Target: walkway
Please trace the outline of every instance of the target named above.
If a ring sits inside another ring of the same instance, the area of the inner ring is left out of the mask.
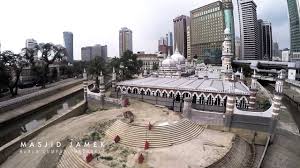
[[[15,97],[11,97],[10,93],[8,92],[3,94],[6,96],[0,97],[0,102],[6,101],[12,99],[23,96],[29,94],[43,90],[41,88],[41,86],[33,86],[35,87],[20,89],[18,89],[18,95]],[[45,89],[46,89],[62,84],[67,82],[74,81],[74,78],[70,78],[62,80],[61,80],[53,83],[47,84]]]
[[[48,97],[43,98],[21,106],[14,109],[0,114],[0,125],[5,122],[15,118],[21,117],[21,116],[26,114],[27,113],[47,105],[48,104],[56,101],[64,97],[81,90],[83,88],[83,84],[79,84],[79,85],[73,87],[62,92],[52,95]]]

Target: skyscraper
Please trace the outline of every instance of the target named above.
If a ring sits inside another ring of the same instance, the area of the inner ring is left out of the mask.
[[[63,32],[64,44],[67,51],[67,60],[69,63],[73,63],[73,33],[71,32]]]
[[[179,52],[185,57],[187,57],[187,25],[189,25],[189,17],[184,15],[180,15],[182,16],[179,16],[174,19],[173,18],[174,28],[174,33],[175,47],[177,47]]]
[[[259,43],[258,32],[257,15],[256,10],[257,6],[253,0],[238,0],[239,15],[240,25],[241,48],[241,59],[248,60],[255,60],[259,58]]]
[[[259,46],[259,59],[266,60],[272,60],[273,52],[273,45],[272,32],[272,28],[271,23],[266,21],[258,20],[258,28]]]
[[[167,55],[168,53],[168,44],[167,37],[160,37],[160,39],[158,41],[158,51],[162,54],[163,54]]]
[[[273,57],[277,57],[281,56],[279,49],[279,46],[278,42],[273,42]]]
[[[191,20],[191,26],[190,31],[191,29],[190,35],[191,39],[190,44],[191,42],[191,57],[196,57],[207,63],[217,64],[221,64],[222,50],[222,44],[224,41],[224,30],[225,28],[223,6],[222,2],[218,1],[193,10],[190,12]],[[230,22],[228,26],[231,26]]]
[[[119,32],[119,55],[122,56],[125,51],[128,50],[133,51],[132,46],[132,31],[126,27],[123,27]]]
[[[88,61],[92,60],[96,57],[101,57],[105,59],[106,61],[107,59],[107,45],[102,46],[99,44],[97,44],[93,46],[82,47],[81,50],[81,57],[83,61]]]
[[[300,4],[299,0],[287,0],[289,14],[290,28],[290,45],[291,47],[290,52],[300,52],[300,23],[299,18],[300,20]]]
[[[168,53],[171,55],[173,55],[173,49],[174,51],[173,42],[173,33],[172,32],[168,32],[167,35],[168,50]]]
[[[33,39],[26,39],[25,46],[26,48],[30,48],[30,49],[34,48],[37,44],[37,41]]]

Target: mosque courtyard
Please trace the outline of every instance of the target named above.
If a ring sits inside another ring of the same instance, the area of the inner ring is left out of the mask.
[[[4,168],[13,167],[18,168],[45,167],[42,165],[55,166],[60,168],[73,167],[97,167],[101,168],[106,167],[179,167],[219,167],[218,164],[224,165],[232,163],[238,167],[244,164],[248,165],[252,158],[250,145],[246,142],[232,133],[208,129],[204,126],[185,120],[177,113],[162,107],[152,105],[142,102],[134,100],[130,100],[130,106],[126,107],[107,110],[98,111],[69,119],[46,129],[27,144],[40,142],[44,143],[49,142],[59,142],[63,145],[59,146],[38,147],[38,145],[30,146],[18,150],[1,166]],[[130,111],[134,114],[134,122],[129,123],[123,118],[123,112]],[[116,144],[113,139],[117,134],[121,140]],[[88,162],[86,161],[89,153],[93,154],[93,159]],[[56,150],[61,151],[52,153],[42,152],[49,150]],[[138,163],[141,153],[144,159],[142,163]],[[149,142],[149,149],[145,149],[145,141]],[[235,162],[228,161],[227,157],[235,158]],[[153,126],[149,131],[149,122]],[[157,132],[161,136],[155,136]]]

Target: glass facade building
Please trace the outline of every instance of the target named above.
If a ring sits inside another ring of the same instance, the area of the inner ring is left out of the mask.
[[[67,60],[69,63],[73,63],[73,33],[71,32],[63,32],[64,44],[67,51]]]
[[[290,42],[291,52],[300,52],[300,22],[299,18],[300,13],[299,0],[287,0],[289,14],[290,28]]]

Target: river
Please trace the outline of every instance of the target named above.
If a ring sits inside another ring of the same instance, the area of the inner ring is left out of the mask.
[[[69,106],[70,107],[71,107],[83,100],[83,91],[81,91],[76,93],[72,94],[57,102],[53,103],[46,107],[38,109],[39,110],[34,111],[28,115],[23,117],[20,119],[18,119],[6,122],[3,126],[0,127],[0,146],[2,146],[17,137],[23,134],[28,133],[37,128],[45,124],[47,120],[49,120],[55,117],[64,113],[63,106],[64,104]]]

